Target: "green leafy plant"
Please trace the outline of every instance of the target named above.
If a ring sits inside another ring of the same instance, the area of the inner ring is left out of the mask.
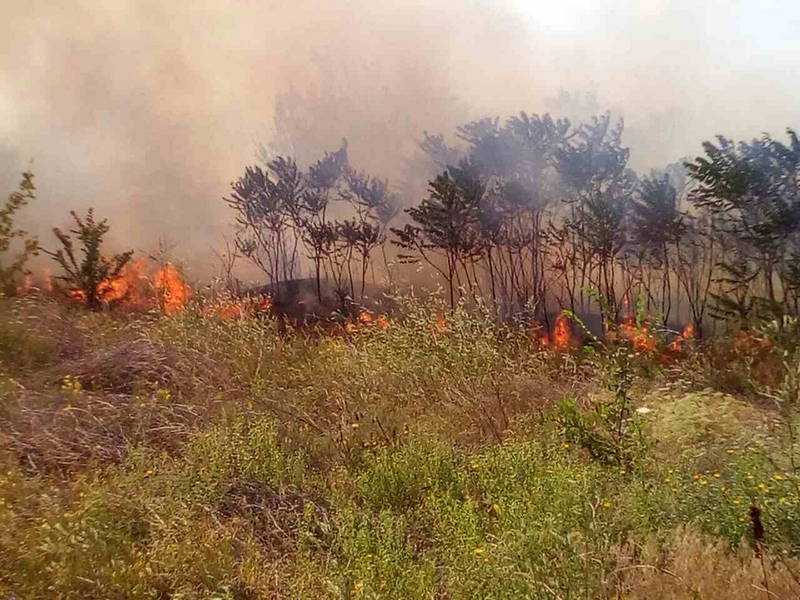
[[[28,237],[29,233],[15,226],[14,221],[16,213],[27,205],[30,200],[35,199],[35,188],[33,180],[34,174],[30,171],[26,171],[22,175],[18,190],[10,194],[4,204],[0,209],[0,292],[10,295],[14,293],[18,277],[26,274],[25,265],[29,259],[37,254],[38,248],[37,239]],[[15,254],[11,254],[12,246],[17,239],[21,242],[22,248]]]

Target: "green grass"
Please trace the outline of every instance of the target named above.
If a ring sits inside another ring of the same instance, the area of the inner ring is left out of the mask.
[[[800,500],[784,414],[751,399],[674,384],[681,365],[655,368],[651,357],[631,353],[631,407],[647,406],[651,412],[632,413],[638,443],[628,445],[624,462],[592,458],[586,439],[563,426],[561,399],[570,398],[578,425],[608,441],[616,439],[600,406],[614,407],[614,372],[590,356],[563,357],[539,351],[523,333],[492,325],[488,319],[461,311],[448,318],[445,332],[433,327],[436,311],[412,302],[389,328],[367,327],[344,337],[299,332],[281,336],[272,322],[222,322],[190,314],[164,319],[70,315],[83,337],[83,355],[64,361],[49,353],[37,372],[16,370],[13,386],[4,375],[0,478],[0,593],[21,598],[524,598],[711,597],[725,589],[731,598],[747,597],[762,576],[751,548],[750,504],[761,507],[768,546],[766,563],[774,593],[787,598],[800,592],[789,571],[800,572]],[[98,446],[114,444],[114,452],[70,453],[77,426]],[[134,363],[152,355],[150,369],[109,369],[103,357]],[[45,319],[23,330],[32,339],[57,326]],[[118,348],[143,338],[149,345],[128,359]],[[24,419],[43,424],[22,437]],[[175,431],[171,444],[164,441],[163,431]],[[74,370],[65,384],[64,369]]]

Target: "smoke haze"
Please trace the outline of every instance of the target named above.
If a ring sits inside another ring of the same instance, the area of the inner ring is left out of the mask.
[[[1,1],[0,36],[6,49],[0,56],[0,180],[4,195],[15,185],[18,173],[33,161],[39,196],[28,212],[29,226],[52,248],[51,226],[67,224],[68,211],[92,207],[111,220],[113,240],[121,246],[153,251],[158,237],[165,234],[178,243],[178,253],[198,264],[229,228],[233,215],[220,199],[263,145],[267,152],[293,154],[306,164],[347,137],[353,165],[400,182],[415,156],[422,131],[451,135],[455,125],[484,116],[506,117],[521,110],[578,118],[607,109],[624,118],[633,167],[642,171],[700,152],[700,143],[716,134],[748,139],[767,131],[781,137],[784,127],[800,125],[797,100],[800,89],[800,6],[792,0],[696,2],[692,0],[527,2],[523,0],[438,2],[373,0],[280,2],[247,0],[225,3],[208,0]]]

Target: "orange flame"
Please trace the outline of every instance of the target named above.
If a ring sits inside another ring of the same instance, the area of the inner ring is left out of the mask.
[[[53,286],[51,272],[48,267],[42,267],[40,275],[41,283],[41,287],[42,291],[47,292],[52,292]]]
[[[695,335],[695,331],[694,327],[692,323],[687,323],[684,327],[682,333],[678,336],[669,344],[668,349],[671,351],[679,351],[682,345],[685,341],[694,339]]]
[[[176,313],[183,309],[189,299],[190,291],[189,285],[185,284],[180,273],[176,267],[170,263],[166,263],[164,267],[157,272],[153,278],[152,285],[156,291],[160,307],[162,311],[165,315],[171,315]]]
[[[640,327],[637,327],[632,317],[629,315],[624,317],[619,327],[619,336],[630,341],[636,349],[644,351],[651,351],[655,349],[657,345],[657,339],[651,333],[648,327],[644,325]]]
[[[552,339],[552,344],[555,349],[563,350],[568,348],[571,344],[570,330],[567,318],[564,314],[560,314],[557,318],[553,332]]]
[[[429,327],[431,332],[435,335],[444,334],[447,328],[447,320],[445,315],[438,315],[433,323],[431,323]]]
[[[19,296],[25,295],[29,293],[31,288],[31,279],[29,274],[26,274],[21,282],[18,283],[15,288],[15,294]]]
[[[143,299],[141,291],[141,282],[146,279],[144,272],[144,264],[142,260],[137,260],[124,266],[118,275],[104,279],[98,283],[97,293],[101,303],[106,304],[119,303],[124,301],[127,305],[134,306],[141,303]],[[72,289],[67,292],[72,299],[83,301],[87,298],[83,290]]]
[[[262,312],[270,311],[271,305],[271,298],[267,295],[254,296],[254,297],[223,299],[218,300],[210,306],[206,307],[202,312],[205,317],[216,317],[224,321],[245,319],[247,316]]]
[[[540,337],[540,343],[543,348],[551,348],[557,350],[567,350],[575,341],[572,336],[567,316],[563,314],[559,314],[556,320],[554,328],[551,337],[546,333]],[[540,330],[540,326],[537,324],[534,330],[535,332]]]

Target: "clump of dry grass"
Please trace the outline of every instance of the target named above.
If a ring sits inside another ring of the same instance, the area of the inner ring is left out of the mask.
[[[197,425],[209,419],[211,412],[208,407],[173,402],[166,393],[145,397],[121,394],[97,395],[85,392],[64,394],[44,393],[20,389],[6,398],[0,414],[0,440],[3,446],[14,452],[21,464],[31,470],[66,474],[85,469],[89,465],[97,465],[121,462],[127,455],[130,448],[138,444],[145,444],[171,452],[179,449]]]
[[[141,390],[176,389],[183,383],[199,382],[198,374],[202,373],[204,380],[217,371],[203,355],[189,350],[180,350],[143,337],[130,341],[122,341],[107,347],[98,347],[86,355],[64,362],[56,368],[55,382],[60,382],[66,375],[80,382],[81,386],[86,390],[118,394],[133,394]]]
[[[769,592],[764,581],[764,570],[757,554],[745,543],[733,553],[726,541],[698,533],[694,528],[677,528],[663,546],[654,540],[643,546],[620,550],[618,558],[621,565],[609,575],[606,585],[616,593],[631,599],[654,600],[695,600],[702,599],[751,600],[755,598],[800,598],[800,559],[766,555]]]

